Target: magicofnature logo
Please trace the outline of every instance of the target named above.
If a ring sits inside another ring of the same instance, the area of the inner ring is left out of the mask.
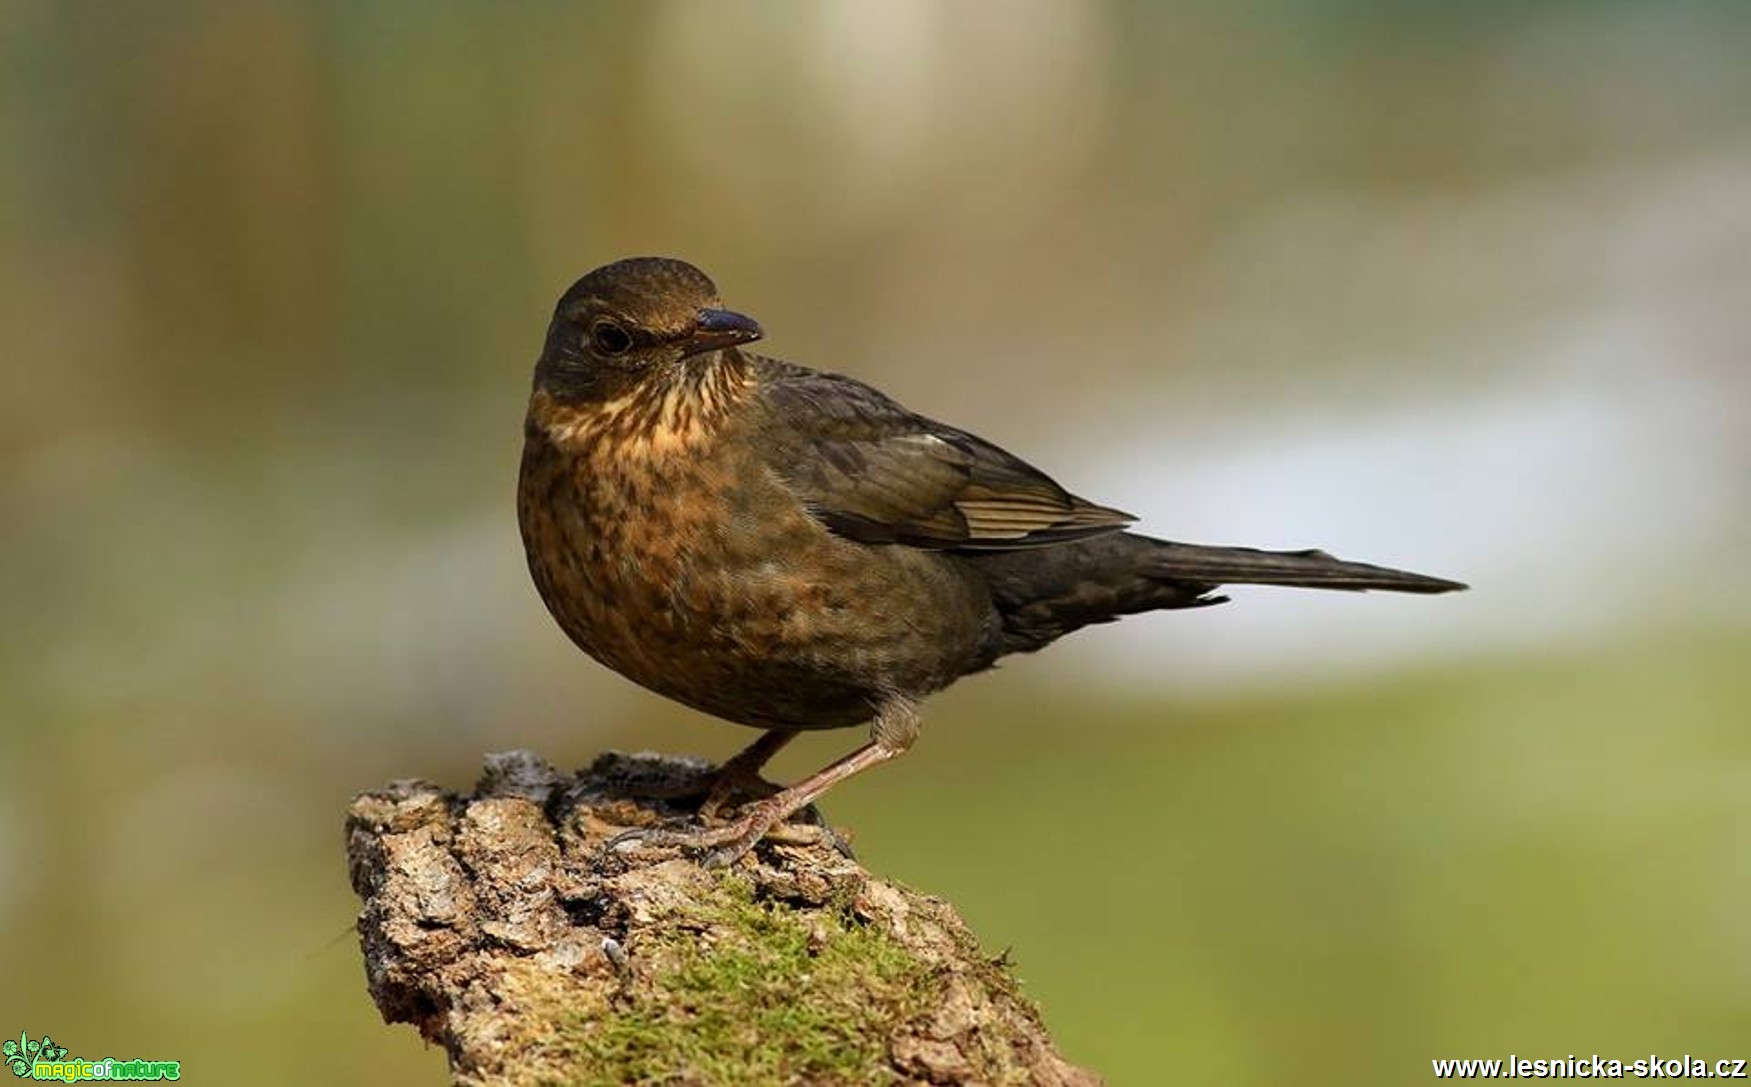
[[[15,1040],[8,1038],[0,1042],[0,1057],[16,1077],[40,1080],[56,1080],[69,1083],[87,1080],[180,1080],[180,1061],[119,1060],[110,1057],[100,1061],[68,1059],[68,1049],[58,1045],[46,1034],[39,1039],[30,1039],[25,1031]]]

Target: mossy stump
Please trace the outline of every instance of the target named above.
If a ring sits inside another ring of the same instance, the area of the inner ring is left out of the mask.
[[[457,1085],[653,1084],[1099,1084],[1099,1078],[1064,1061],[1003,963],[984,954],[948,903],[875,878],[834,847],[830,833],[809,844],[765,843],[729,870],[707,871],[687,857],[609,854],[603,845],[617,833],[686,815],[684,797],[711,767],[697,760],[647,754],[605,753],[585,772],[564,776],[526,751],[491,756],[473,795],[459,796],[422,781],[402,781],[355,799],[346,825],[352,884],[364,903],[358,923],[370,992],[386,1021],[414,1023],[426,1039],[444,1045]]]

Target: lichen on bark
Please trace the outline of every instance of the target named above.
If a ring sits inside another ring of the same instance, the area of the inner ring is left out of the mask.
[[[422,781],[402,781],[355,799],[347,819],[352,884],[364,902],[358,922],[369,989],[386,1021],[411,1023],[448,1053],[455,1083],[471,1085],[646,1084],[1096,1084],[1098,1078],[1063,1061],[1003,961],[987,956],[947,903],[870,875],[823,836],[809,844],[765,843],[728,870],[708,871],[686,856],[612,853],[603,847],[616,833],[688,815],[687,795],[711,768],[697,759],[609,753],[576,775],[562,775],[527,752],[492,756],[474,793],[459,796]]]

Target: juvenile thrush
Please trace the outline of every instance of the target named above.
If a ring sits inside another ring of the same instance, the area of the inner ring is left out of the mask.
[[[712,280],[687,262],[635,257],[592,270],[560,297],[535,371],[518,492],[518,516],[534,584],[561,628],[587,653],[625,677],[691,707],[767,732],[723,767],[708,812],[800,731],[871,724],[870,741],[827,767],[716,824],[646,835],[648,840],[714,850],[707,862],[728,863],[836,783],[906,752],[919,733],[919,700],[1011,653],[1032,652],[1081,627],[1137,612],[1218,605],[1220,585],[1239,583],[1438,594],[1466,587],[1453,581],[1337,559],[1317,550],[1280,552],[1168,542],[1124,531],[1135,518],[1071,494],[1030,464],[970,433],[914,413],[863,382],[743,351],[763,334],[755,320],[724,308]]]

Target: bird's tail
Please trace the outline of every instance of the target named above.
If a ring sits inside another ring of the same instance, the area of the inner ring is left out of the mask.
[[[1155,577],[1219,584],[1257,584],[1341,590],[1375,590],[1431,594],[1467,589],[1463,583],[1374,565],[1340,560],[1320,550],[1279,552],[1240,547],[1198,545],[1152,540],[1154,546],[1143,556],[1142,571]]]
[[[971,554],[964,557],[982,572],[1003,625],[1000,653],[1033,651],[1080,627],[1146,611],[1207,606],[1226,602],[1213,591],[1223,584],[1256,584],[1342,590],[1378,590],[1430,594],[1465,589],[1459,582],[1367,564],[1341,561],[1318,550],[1275,552],[1246,548],[1183,544],[1127,533],[1116,533],[1048,547]]]

